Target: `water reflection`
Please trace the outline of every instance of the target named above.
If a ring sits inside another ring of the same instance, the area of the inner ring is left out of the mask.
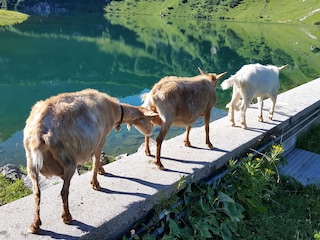
[[[198,66],[208,71],[235,73],[243,64],[254,62],[282,65],[286,63],[291,66],[281,74],[281,92],[318,77],[320,72],[319,51],[311,51],[320,48],[320,32],[318,26],[250,23],[218,22],[203,20],[171,19],[162,19],[157,17],[147,21],[145,17],[118,18],[96,14],[89,15],[57,17],[38,17],[32,16],[23,24],[0,28],[0,98],[2,103],[0,107],[0,164],[13,161],[24,163],[24,154],[22,150],[22,129],[31,107],[35,102],[61,92],[78,90],[90,87],[103,91],[123,101],[136,105],[140,105],[139,94],[149,88],[163,76],[170,75],[192,76],[198,74],[197,70]],[[123,129],[121,133],[110,136],[107,141],[106,152],[113,154],[124,152],[133,152],[143,141],[143,135],[129,134]],[[230,92],[221,91],[218,87],[219,100],[216,107],[223,109],[230,98]],[[225,115],[224,111],[216,110],[214,119]],[[149,22],[154,23],[150,27]]]

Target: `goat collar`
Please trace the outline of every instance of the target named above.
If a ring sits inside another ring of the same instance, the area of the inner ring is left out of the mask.
[[[124,114],[124,110],[122,105],[120,104],[121,113],[121,117],[120,120],[117,125],[115,129],[117,130],[115,131],[120,131],[121,125],[123,120]]]

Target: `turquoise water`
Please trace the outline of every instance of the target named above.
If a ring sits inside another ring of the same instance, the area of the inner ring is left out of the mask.
[[[234,73],[244,64],[254,62],[279,65],[287,64],[291,65],[281,75],[281,92],[320,76],[320,53],[314,50],[320,47],[318,32],[320,28],[315,26],[252,23],[218,22],[205,20],[173,19],[155,19],[161,23],[151,27],[146,23],[154,21],[152,19],[141,21],[140,19],[118,20],[110,19],[102,14],[87,14],[50,17],[31,16],[25,23],[8,27],[0,27],[0,166],[9,163],[25,165],[24,151],[22,145],[22,130],[31,108],[36,101],[67,91],[75,91],[87,88],[95,88],[117,98],[121,101],[135,105],[140,105],[140,94],[147,91],[161,78],[167,75],[192,76],[198,74],[197,66],[207,71],[218,73],[228,71],[228,75]],[[111,132],[104,150],[110,155],[135,152],[145,138],[135,130],[128,132],[124,125],[120,133]],[[218,87],[218,102],[212,114],[212,120],[226,115],[225,105],[230,99],[230,91],[223,91]],[[182,128],[171,131],[170,136],[185,132]]]

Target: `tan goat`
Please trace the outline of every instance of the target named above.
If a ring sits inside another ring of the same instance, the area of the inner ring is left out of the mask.
[[[133,125],[143,134],[149,136],[152,132],[153,125],[150,119],[156,114],[142,107],[137,107],[126,104],[120,104],[117,99],[111,97],[106,94],[91,89],[87,89],[82,91],[71,93],[65,93],[54,96],[44,101],[39,101],[34,105],[28,118],[24,130],[24,145],[26,152],[28,174],[33,182],[33,191],[35,203],[34,219],[28,231],[35,234],[40,228],[41,223],[40,216],[40,203],[39,172],[47,177],[54,175],[59,176],[64,180],[61,195],[63,203],[63,207],[62,218],[64,223],[70,223],[72,219],[69,209],[68,202],[69,189],[70,181],[75,172],[77,165],[90,160],[93,156],[93,174],[91,182],[93,189],[99,190],[100,186],[97,177],[97,173],[103,174],[104,170],[100,162],[100,155],[107,136],[113,128],[120,129],[120,124],[125,123],[129,126]]]
[[[178,126],[186,126],[186,136],[184,142],[185,146],[191,146],[189,139],[189,134],[192,124],[202,115],[204,118],[206,137],[206,143],[209,148],[214,148],[209,139],[209,126],[210,114],[212,107],[216,104],[217,97],[215,88],[219,79],[223,77],[226,73],[222,73],[218,75],[213,73],[207,74],[199,68],[200,75],[193,77],[184,77],[170,76],[162,78],[159,82],[154,85],[150,92],[143,95],[142,98],[144,102],[142,106],[159,114],[160,115],[152,120],[154,123],[161,126],[161,130],[156,140],[156,151],[154,163],[161,169],[165,169],[164,168],[160,160],[161,145],[171,125]],[[146,155],[150,156],[149,140],[150,136],[146,136],[145,141],[146,147],[145,151]]]

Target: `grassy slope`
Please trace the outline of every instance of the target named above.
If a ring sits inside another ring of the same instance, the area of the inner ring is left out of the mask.
[[[208,17],[214,19],[218,19],[225,18],[240,21],[252,21],[285,22],[296,23],[300,22],[310,24],[320,23],[320,11],[310,14],[315,10],[320,9],[320,5],[318,0],[309,0],[305,1],[297,0],[283,0],[279,1],[275,0],[266,1],[254,0],[243,0],[239,5],[234,8],[230,7],[230,1],[222,1],[204,0],[206,1],[188,0],[186,4],[179,0],[172,0],[156,1],[152,0],[146,1],[124,0],[122,1],[112,1],[111,4],[106,7],[106,12],[115,12],[125,14],[162,15],[180,17],[196,16],[201,17]],[[219,5],[213,3],[219,1]],[[306,15],[306,19],[302,20]]]

